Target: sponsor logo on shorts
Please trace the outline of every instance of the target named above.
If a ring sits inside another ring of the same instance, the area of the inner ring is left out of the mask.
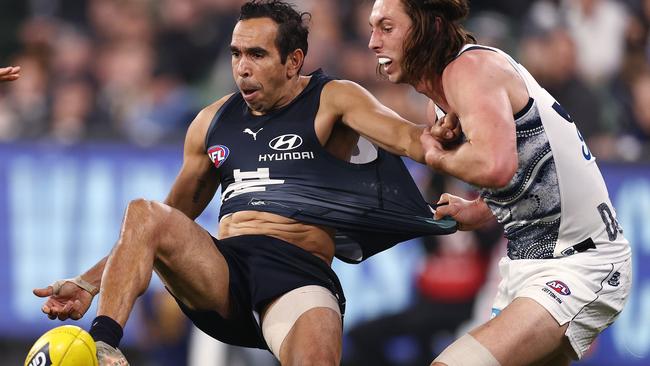
[[[552,298],[559,304],[561,304],[563,303],[562,299],[547,287],[541,287],[542,291],[546,293]]]
[[[569,288],[566,284],[561,281],[557,280],[553,280],[546,283],[547,286],[559,294],[564,295],[562,296],[567,296],[571,294],[571,292]]]
[[[209,157],[214,164],[217,169],[225,162],[229,155],[229,150],[226,146],[222,145],[216,145],[209,148],[207,152]]]
[[[608,281],[607,281],[610,286],[617,287],[620,283],[620,272],[616,271],[617,272],[614,272]]]

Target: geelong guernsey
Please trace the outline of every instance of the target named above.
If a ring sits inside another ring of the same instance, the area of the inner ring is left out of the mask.
[[[581,251],[589,254],[606,253],[614,258],[626,259],[630,249],[616,218],[616,214],[608,196],[608,192],[595,160],[571,117],[553,97],[539,85],[524,67],[500,50],[476,45],[466,45],[459,54],[474,49],[485,49],[499,53],[507,59],[525,82],[530,98],[527,106],[515,116],[518,168],[514,176],[507,186],[499,189],[482,189],[480,194],[500,223],[504,225],[505,236],[508,240],[508,256],[512,259],[543,259],[571,255]]]
[[[434,220],[430,206],[423,199],[400,157],[377,148],[375,160],[364,164],[354,164],[334,157],[322,147],[316,135],[314,123],[324,85],[333,79],[318,71],[312,74],[308,85],[294,100],[284,107],[261,116],[253,115],[239,93],[234,93],[215,115],[206,136],[206,152],[219,172],[222,188],[220,218],[238,211],[251,210],[269,212],[311,224],[336,228],[336,256],[346,262],[357,263],[402,241],[425,235],[453,233],[456,223],[452,220]]]

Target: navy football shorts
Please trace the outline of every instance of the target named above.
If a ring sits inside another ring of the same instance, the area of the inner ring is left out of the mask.
[[[215,311],[193,311],[176,298],[177,302],[183,311],[199,329],[214,338],[228,344],[252,348],[269,349],[262,335],[261,325],[257,322],[254,311],[260,314],[266,305],[278,297],[294,289],[309,285],[317,285],[329,289],[338,300],[342,315],[345,309],[345,298],[338,278],[329,265],[318,257],[294,245],[272,237],[257,235],[246,235],[219,240],[212,238],[215,244],[225,258],[229,268],[229,282],[231,302],[231,313],[229,318],[224,318]]]

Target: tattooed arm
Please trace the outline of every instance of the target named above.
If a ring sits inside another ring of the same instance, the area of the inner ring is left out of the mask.
[[[219,178],[213,164],[206,154],[205,147],[205,138],[212,118],[229,96],[227,96],[207,107],[200,112],[190,126],[187,133],[185,142],[183,164],[167,198],[165,203],[181,211],[190,218],[194,219],[200,215],[213,197],[219,185]]]

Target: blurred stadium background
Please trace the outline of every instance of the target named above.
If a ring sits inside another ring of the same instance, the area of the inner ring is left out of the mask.
[[[32,342],[44,331],[56,325],[39,312],[41,301],[31,294],[31,289],[80,273],[109,251],[117,236],[123,209],[131,198],[163,199],[181,163],[183,133],[197,111],[207,103],[234,90],[227,46],[242,0],[3,0],[0,4],[0,66],[18,65],[22,67],[20,80],[0,85],[0,295],[0,365],[21,365]],[[465,23],[481,43],[500,47],[515,56],[572,114],[604,173],[621,222],[635,252],[634,287],[627,306],[616,323],[599,338],[583,365],[650,365],[650,61],[650,0],[473,0],[472,15]],[[499,229],[493,226],[479,233],[459,233],[445,238],[428,238],[400,245],[358,266],[335,264],[348,298],[343,365],[424,365],[459,332],[488,316],[496,280],[490,265],[504,251]],[[300,9],[313,12],[309,51],[304,73],[321,67],[330,74],[360,82],[386,104],[410,120],[424,122],[424,99],[408,88],[376,80],[374,55],[366,47],[369,30],[366,22],[373,1],[323,0],[293,0]],[[138,303],[127,327],[123,348],[133,365],[276,365],[268,353],[226,347],[202,336],[189,325],[156,280]],[[472,189],[414,164],[409,165],[425,196],[434,201],[443,190],[471,196]],[[198,221],[214,234],[218,207],[215,202]]]

